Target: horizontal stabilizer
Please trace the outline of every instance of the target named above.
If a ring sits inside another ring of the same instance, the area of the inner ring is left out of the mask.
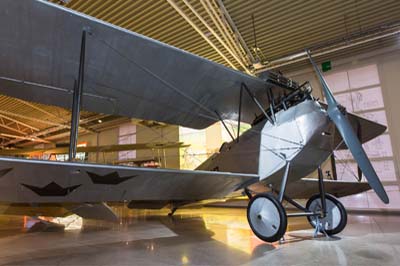
[[[331,194],[337,197],[342,197],[357,194],[371,189],[368,183],[364,182],[336,181],[338,180],[328,180],[324,179],[325,192]],[[292,183],[287,184],[286,194],[292,198],[303,199],[308,199],[313,195],[319,193],[318,179],[304,178]]]
[[[383,125],[349,112],[347,115],[350,123],[355,132],[357,132],[361,143],[367,142],[382,134],[386,131],[387,127]],[[342,138],[340,134],[336,127],[334,139],[334,147],[339,147],[336,149],[348,149]],[[323,108],[327,109],[327,104],[319,102]]]

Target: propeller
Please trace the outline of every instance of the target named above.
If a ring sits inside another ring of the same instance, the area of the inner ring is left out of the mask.
[[[390,202],[386,192],[375,171],[362,146],[347,117],[346,113],[337,103],[322,74],[310,55],[310,51],[306,50],[307,54],[312,65],[320,81],[328,106],[327,112],[329,117],[333,121],[350,151],[358,164],[359,167],[364,174],[368,182],[371,187],[382,201],[387,204]]]

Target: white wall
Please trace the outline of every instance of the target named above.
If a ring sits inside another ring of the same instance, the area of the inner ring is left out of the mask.
[[[106,130],[99,133],[95,133],[87,134],[78,137],[78,143],[87,142],[87,146],[92,146],[111,145],[118,144],[118,127]],[[118,152],[108,152],[106,153],[89,153],[88,158],[88,162],[106,163],[110,163],[114,161],[118,160]]]

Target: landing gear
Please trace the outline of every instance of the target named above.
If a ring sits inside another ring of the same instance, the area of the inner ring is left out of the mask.
[[[274,242],[283,238],[286,231],[288,217],[297,217],[306,216],[311,226],[315,228],[314,238],[321,232],[327,236],[338,234],[344,229],[347,223],[347,214],[344,207],[334,196],[325,193],[322,170],[319,166],[318,171],[318,176],[319,194],[313,195],[308,201],[305,208],[304,206],[284,194],[289,174],[290,163],[288,160],[285,171],[282,179],[280,192],[272,188],[273,192],[277,194],[277,197],[269,193],[264,193],[250,197],[250,201],[247,210],[247,218],[251,228],[255,235],[266,242]],[[287,214],[282,204],[283,199],[284,200],[303,212],[291,213]],[[245,193],[251,195],[247,188]]]
[[[325,199],[326,203],[325,214],[320,217],[318,216],[307,216],[307,218],[312,227],[316,228],[318,230],[316,232],[326,233],[328,235],[334,235],[340,233],[345,227],[347,223],[347,213],[342,203],[333,196],[329,194],[325,194]],[[315,213],[319,213],[322,211],[321,196],[317,194],[311,197],[306,204],[306,208],[311,212]]]
[[[286,212],[281,203],[271,194],[266,193],[262,193],[252,197],[248,205],[247,212],[247,218],[251,228],[255,235],[262,240],[268,242],[274,242],[280,240],[286,232],[287,223],[287,219]]]
[[[287,161],[281,184],[281,190],[279,193],[277,198],[269,193],[263,193],[251,197],[247,210],[247,219],[254,234],[262,240],[268,242],[274,242],[280,240],[285,234],[287,226],[287,215],[282,203],[290,169],[290,161]]]
[[[174,214],[178,208],[177,207],[173,207],[172,209],[171,207],[171,211],[168,213],[168,217],[169,215],[170,217],[174,215]]]

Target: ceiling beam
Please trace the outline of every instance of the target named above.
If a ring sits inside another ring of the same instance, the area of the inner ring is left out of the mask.
[[[0,122],[0,127],[1,127],[14,132],[17,133],[24,135],[28,134],[27,133],[18,129],[11,127],[6,124],[5,124],[3,119],[1,119]]]
[[[38,132],[32,134],[24,136],[29,139],[42,137],[45,136],[49,140],[54,139],[65,136],[69,136],[70,132],[69,131],[47,137],[46,135],[54,133],[61,130],[69,128],[65,125],[61,124],[62,125],[55,125],[57,126],[47,128]],[[84,125],[91,122],[96,121],[103,118],[107,117],[110,115],[102,114],[96,114],[92,116],[81,120],[80,119],[80,123]],[[14,144],[16,144],[25,140],[27,139],[13,139],[1,144],[0,145],[2,146],[6,146]],[[82,131],[90,133],[96,132],[92,130],[90,131],[89,131],[85,129],[81,128],[81,132]]]
[[[237,27],[226,8],[222,0],[216,0],[220,9],[221,14],[223,18],[225,18],[227,22],[230,26],[236,37],[245,51],[246,51],[247,55],[252,63],[254,63],[257,61],[256,60],[250,50],[243,38]]]
[[[234,34],[227,23],[223,23],[225,22],[221,18],[219,10],[211,3],[211,0],[200,0],[201,3],[203,7],[206,11],[219,31],[220,31],[221,35],[232,50],[234,50],[246,65],[251,65],[252,63],[247,56],[245,51],[244,50],[237,42],[232,36],[232,32],[234,36]]]
[[[38,118],[33,117],[20,114],[3,110],[0,110],[0,114],[4,114],[8,116],[18,117],[24,119],[40,123],[55,126],[63,126],[67,127],[68,126],[61,123],[51,121]]]
[[[187,0],[182,0],[183,2],[198,19],[207,29],[230,54],[240,65],[248,74],[252,74],[248,68],[245,64],[229,46],[221,39],[220,35],[215,32],[214,30],[204,19],[194,8]]]
[[[39,129],[37,128],[20,121],[8,116],[1,114],[0,113],[0,117],[4,118],[13,122],[17,124],[19,124],[23,126],[31,129],[35,131],[39,131]]]
[[[51,143],[49,141],[36,137],[31,137],[29,132],[24,132],[26,131],[21,130],[17,123],[12,121],[12,123],[16,123],[16,124],[18,128],[11,127],[8,123],[7,125],[6,122],[4,119],[8,119],[8,118],[1,115],[0,116],[0,127],[4,128],[10,131],[20,134],[21,135],[15,135],[4,133],[0,133],[0,137],[1,136],[9,138],[20,139],[35,141],[38,141],[47,143]],[[32,129],[27,127],[27,129],[32,130]],[[1,144],[4,145],[6,144]]]
[[[45,109],[35,105],[29,102],[16,98],[15,99],[15,100],[25,105],[42,113],[59,120],[65,123],[69,122],[66,119],[54,114],[53,113],[46,110]]]
[[[24,119],[36,122],[53,126],[57,126],[65,128],[70,128],[70,125],[68,121],[66,123],[56,122],[51,121],[33,117],[19,114],[3,110],[0,110],[0,115],[3,114],[10,116],[18,117]],[[87,131],[91,133],[95,133],[96,132],[88,128],[84,128],[84,126],[82,129]],[[82,120],[85,121],[85,119]]]
[[[21,103],[22,103],[34,109],[47,115],[51,117],[53,117],[57,119],[62,121],[64,123],[62,124],[68,125],[68,128],[70,128],[70,120],[60,116],[54,114],[46,110],[45,109],[35,105],[29,102],[16,98],[15,99]],[[82,127],[82,129],[86,130],[92,133],[96,133],[89,129]]]
[[[232,63],[216,45],[209,40],[209,39],[197,25],[192,21],[176,3],[172,0],[167,0],[167,1],[176,11],[180,15],[184,18],[200,36],[217,52],[233,69],[238,70],[236,66]]]
[[[38,142],[49,143],[53,143],[50,141],[39,138],[34,138],[26,136],[12,135],[13,134],[0,133],[0,136],[2,136],[18,139],[33,141]],[[2,146],[6,146],[5,144],[1,144]]]

